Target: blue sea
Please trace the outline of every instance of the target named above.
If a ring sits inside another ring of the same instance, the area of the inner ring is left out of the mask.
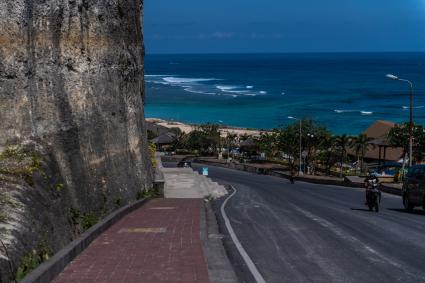
[[[330,129],[335,134],[356,134],[363,131],[376,120],[386,120],[396,122],[408,121],[409,89],[407,84],[386,78],[385,74],[392,73],[414,82],[414,118],[417,123],[425,124],[425,53],[322,53],[320,54],[227,54],[205,55],[147,55],[145,61],[146,101],[145,116],[191,123],[214,123],[232,126],[265,129],[271,129],[294,122],[287,117],[311,118]]]

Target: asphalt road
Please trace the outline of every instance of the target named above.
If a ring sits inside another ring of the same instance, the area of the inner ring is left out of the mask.
[[[384,194],[381,211],[377,213],[368,211],[364,205],[364,191],[360,189],[318,185],[298,182],[292,186],[287,180],[275,177],[259,175],[233,170],[209,166],[210,177],[216,181],[233,185],[238,191],[226,206],[226,212],[240,241],[262,275],[267,282],[425,282],[425,213],[420,209],[411,214],[403,211],[400,197]],[[229,242],[229,237],[226,238],[229,255],[242,281],[253,282],[236,249]]]

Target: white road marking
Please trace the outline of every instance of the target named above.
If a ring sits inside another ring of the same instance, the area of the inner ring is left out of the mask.
[[[350,242],[361,250],[358,251],[367,251],[369,255],[368,258],[373,261],[379,261],[384,263],[389,264],[396,268],[403,269],[403,266],[394,260],[390,258],[385,256],[355,237],[346,233],[341,229],[335,225],[328,221],[301,208],[295,205],[293,205],[294,208],[308,218],[316,222],[323,227],[328,229],[342,239]]]
[[[245,250],[236,235],[233,229],[225,211],[225,207],[227,203],[237,192],[236,188],[232,186],[231,186],[234,191],[223,203],[221,207],[221,213],[224,219],[226,227],[235,245],[246,264],[251,273],[255,279],[257,283],[264,283],[266,282],[260,273],[250,257]]]

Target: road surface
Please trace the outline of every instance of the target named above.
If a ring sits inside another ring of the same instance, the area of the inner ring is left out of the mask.
[[[369,212],[364,205],[364,191],[360,189],[319,185],[297,182],[292,186],[287,180],[275,177],[254,174],[222,168],[209,166],[210,177],[216,181],[233,185],[238,191],[228,202],[225,211],[238,238],[266,282],[425,282],[425,213],[420,209],[411,214],[403,211],[400,197],[383,193],[382,209],[379,213]],[[226,236],[226,245],[231,259],[242,281],[254,282],[237,250]],[[199,169],[200,165],[195,165],[193,169]],[[223,233],[229,233],[224,229]]]

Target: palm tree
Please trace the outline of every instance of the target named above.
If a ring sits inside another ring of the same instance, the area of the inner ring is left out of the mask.
[[[331,167],[334,165],[335,161],[335,137],[330,134],[326,134],[328,135],[324,135],[320,142],[319,147],[320,148],[319,155],[319,159],[325,166],[325,170],[327,175],[330,175]]]
[[[336,136],[334,142],[335,142],[335,146],[341,151],[340,160],[341,164],[340,165],[340,176],[342,179],[343,169],[343,163],[345,159],[346,155],[346,150],[347,146],[349,146],[351,142],[351,138],[345,134],[344,134],[340,136]]]
[[[363,134],[359,134],[356,138],[355,136],[350,143],[350,147],[355,150],[357,156],[360,161],[361,172],[363,172],[364,168],[363,163],[364,165],[364,157],[368,150],[371,145],[370,141],[374,139],[366,136],[368,135]]]
[[[230,154],[231,152],[235,147],[237,143],[238,135],[233,133],[227,133],[226,137],[224,138],[226,146],[227,146],[228,152],[228,157],[230,157]]]
[[[245,133],[239,136],[239,142],[242,142],[247,140],[250,136],[246,133]]]
[[[254,138],[255,142],[258,146],[260,150],[260,151],[265,153],[267,158],[272,158],[276,156],[278,151],[277,146],[277,135],[274,131],[273,133],[261,133],[260,137],[258,137]]]

